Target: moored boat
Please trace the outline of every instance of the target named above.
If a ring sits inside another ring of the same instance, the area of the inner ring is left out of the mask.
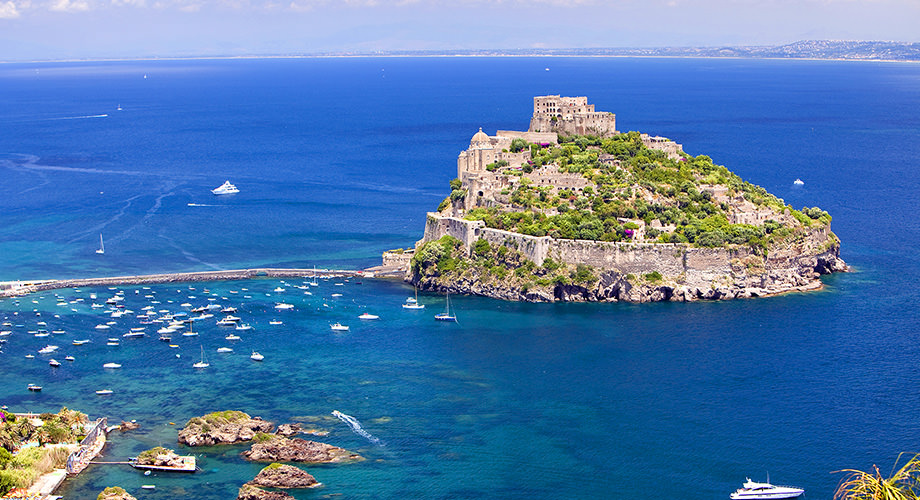
[[[750,478],[746,478],[744,485],[729,496],[731,500],[757,500],[786,499],[797,498],[804,493],[804,489],[787,486],[776,486],[769,483],[760,483],[752,481]]]

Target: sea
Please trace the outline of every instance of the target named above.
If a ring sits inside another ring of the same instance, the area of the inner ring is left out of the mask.
[[[303,435],[359,453],[365,461],[304,467],[324,486],[290,492],[298,499],[469,499],[725,499],[748,478],[803,487],[809,499],[831,499],[845,468],[890,470],[900,452],[919,452],[920,374],[920,224],[920,65],[907,63],[776,60],[530,57],[382,57],[17,63],[0,65],[0,280],[29,280],[262,267],[359,269],[378,264],[383,250],[411,247],[422,235],[426,214],[448,195],[458,156],[476,131],[526,130],[535,95],[587,96],[598,110],[616,112],[618,129],[671,137],[692,155],[705,155],[798,208],[817,206],[829,212],[850,272],[825,277],[822,291],[726,302],[528,304],[452,295],[457,324],[435,322],[446,297],[419,292],[420,311],[400,307],[415,291],[404,282],[375,279],[287,279],[65,289],[0,300],[0,319],[11,324],[0,353],[0,402],[15,411],[42,412],[68,407],[116,423],[136,419],[139,430],[112,433],[100,461],[119,462],[155,445],[198,457],[196,474],[143,474],[125,465],[93,465],[57,490],[67,499],[92,499],[106,486],[121,486],[140,499],[229,499],[264,466],[240,458],[247,444],[190,449],[177,443],[177,432],[190,418],[219,410],[240,410],[276,423],[296,422],[325,436]],[[235,307],[249,331],[215,326],[216,317],[195,322],[196,336],[173,335],[173,348],[136,316],[148,309],[163,315],[210,304]],[[108,308],[92,308],[121,292],[129,314],[113,319]],[[241,190],[233,196],[210,194],[227,179]],[[130,329],[142,327],[145,337],[122,338]],[[36,352],[48,343],[61,348],[48,356]],[[330,330],[335,321],[351,327],[346,333]],[[25,390],[30,382],[44,387],[38,394]],[[39,328],[64,332],[34,337]],[[359,320],[365,311],[380,319]]]

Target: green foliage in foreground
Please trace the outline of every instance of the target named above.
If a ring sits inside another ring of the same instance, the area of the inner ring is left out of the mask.
[[[14,488],[26,488],[33,484],[38,477],[55,469],[63,467],[69,454],[66,448],[58,447],[33,447],[21,450],[18,454],[5,464],[0,472],[0,495],[4,495]]]
[[[877,466],[873,465],[872,470],[868,472],[851,469],[846,469],[839,471],[848,474],[840,483],[834,495],[834,500],[915,500],[920,499],[920,455],[916,455],[909,459],[900,469],[894,470],[904,453],[901,453],[895,462],[891,475],[886,478],[882,476]]]

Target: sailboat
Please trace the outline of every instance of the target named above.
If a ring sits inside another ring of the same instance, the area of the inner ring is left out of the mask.
[[[451,322],[456,322],[457,320],[455,315],[452,315],[450,310],[449,291],[447,295],[446,307],[444,313],[439,313],[434,316],[436,320],[440,321]]]
[[[100,234],[100,248],[95,251],[95,253],[99,254],[103,254],[105,253],[104,246],[103,238],[101,232]]]
[[[417,310],[424,309],[425,305],[418,303],[417,290],[417,286],[415,289],[415,298],[411,297],[407,298],[406,303],[401,306],[406,309]]]
[[[196,368],[205,368],[209,366],[209,362],[208,364],[205,360],[203,346],[201,346],[201,361],[194,364],[193,367]]]
[[[313,272],[312,281],[308,283],[311,286],[315,287],[319,286],[318,282],[316,280],[316,266],[314,266]]]

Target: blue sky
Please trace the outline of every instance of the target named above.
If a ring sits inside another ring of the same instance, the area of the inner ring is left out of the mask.
[[[806,39],[920,41],[920,0],[496,0],[127,0],[0,0],[0,60],[219,55],[252,55],[355,51],[478,49],[762,45],[781,44]]]

